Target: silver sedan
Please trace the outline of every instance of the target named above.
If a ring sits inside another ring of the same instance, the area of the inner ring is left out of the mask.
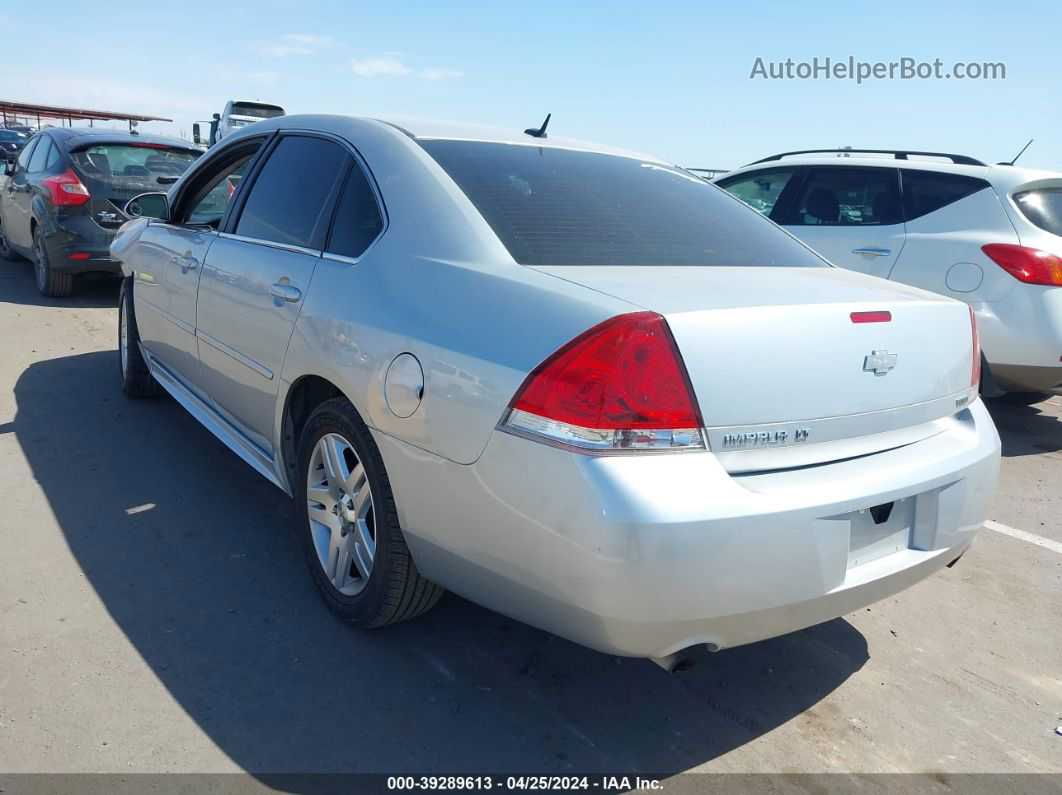
[[[324,116],[291,116],[257,123],[213,148],[168,191],[135,198],[111,252],[125,270],[118,334],[124,392],[134,398],[165,390],[260,474],[291,495],[312,578],[329,606],[357,627],[381,626],[423,613],[447,590],[606,653],[654,658],[669,668],[693,644],[721,649],[778,635],[838,616],[905,588],[964,554],[985,516],[998,476],[1000,441],[979,397],[977,328],[967,307],[957,301],[834,267],[727,193],[660,159],[529,130],[525,133],[464,125]]]

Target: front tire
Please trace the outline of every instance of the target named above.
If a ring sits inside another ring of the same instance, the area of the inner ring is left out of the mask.
[[[48,297],[67,297],[73,292],[74,284],[74,274],[67,272],[60,272],[53,269],[50,263],[42,230],[38,227],[34,234],[34,271],[36,284],[40,293]]]
[[[122,392],[129,398],[153,397],[161,393],[161,388],[150,372],[140,348],[140,340],[133,303],[133,277],[127,277],[122,280],[119,298],[118,338],[119,346],[119,356],[122,379]]]
[[[394,498],[380,453],[368,430],[347,398],[333,398],[321,404],[308,419],[299,439],[294,495],[296,530],[303,542],[306,561],[315,585],[328,606],[344,621],[361,628],[372,628],[407,620],[430,610],[445,591],[421,576],[407,548],[398,520]]]

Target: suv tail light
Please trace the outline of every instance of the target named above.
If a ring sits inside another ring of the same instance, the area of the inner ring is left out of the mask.
[[[1062,258],[1055,255],[1038,249],[1011,244],[992,243],[982,246],[982,251],[997,264],[1017,279],[1025,283],[1050,286],[1062,286]]]
[[[69,168],[60,174],[44,178],[40,181],[48,188],[52,204],[56,206],[67,206],[80,205],[88,202],[91,197],[87,188],[70,168]]]
[[[512,401],[502,427],[562,445],[597,451],[683,449],[704,449],[701,420],[681,357],[663,317],[650,311],[615,316],[584,332],[541,363],[525,380]]]
[[[971,386],[974,390],[979,388],[981,375],[981,354],[978,329],[976,315],[972,307],[968,305],[971,326],[972,338],[972,351],[973,359],[971,377]]]

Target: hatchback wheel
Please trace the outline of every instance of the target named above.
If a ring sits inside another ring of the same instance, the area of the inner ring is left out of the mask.
[[[444,591],[420,575],[405,543],[398,520],[393,494],[378,450],[363,422],[345,398],[335,398],[322,403],[309,418],[300,438],[295,495],[296,529],[302,538],[308,567],[317,587],[327,604],[343,619],[359,627],[375,627],[406,620],[431,609]]]
[[[34,267],[35,279],[38,290],[44,295],[50,297],[68,297],[73,291],[75,274],[55,271],[50,264],[42,231],[38,228],[34,235]]]

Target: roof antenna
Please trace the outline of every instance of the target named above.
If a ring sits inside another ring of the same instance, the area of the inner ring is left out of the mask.
[[[1019,152],[1011,161],[1007,162],[1002,162],[997,165],[1008,165],[1013,166],[1017,160],[1028,148],[1032,144],[1034,139],[1030,139],[1030,140]]]
[[[548,113],[542,125],[538,128],[529,128],[524,131],[527,135],[538,138],[547,138],[546,130],[551,117],[551,113]]]

